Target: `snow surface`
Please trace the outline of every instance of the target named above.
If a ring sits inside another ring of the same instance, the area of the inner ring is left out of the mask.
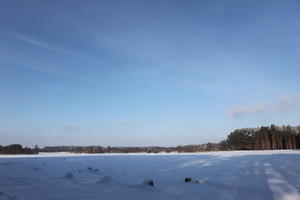
[[[284,150],[286,151],[251,151],[217,152],[190,154],[165,153],[161,154],[82,154],[58,153],[35,155],[18,155],[14,156],[4,155],[0,156],[0,200],[103,200],[203,200],[286,200],[300,200],[300,151]],[[187,177],[191,177],[193,181],[187,182],[183,181]],[[147,185],[152,180],[155,186]]]

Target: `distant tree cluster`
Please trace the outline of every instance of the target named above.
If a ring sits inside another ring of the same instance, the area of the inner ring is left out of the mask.
[[[37,146],[33,149],[27,147],[23,148],[22,145],[18,144],[11,144],[13,145],[3,146],[0,145],[0,154],[36,154],[38,153],[38,149]]]
[[[288,149],[300,149],[300,126],[295,127],[287,126],[278,126],[272,125],[270,126],[265,126],[258,128],[250,128],[238,129],[232,132],[228,135],[227,139],[220,142],[219,144],[220,150],[265,150]]]
[[[23,148],[20,144],[15,144],[7,146],[0,146],[0,154],[35,154],[39,152],[61,152],[84,153],[155,153],[164,152],[168,153],[173,152],[177,152],[181,153],[186,152],[198,152],[226,150],[264,150],[287,149],[300,149],[300,126],[293,127],[291,126],[278,126],[272,125],[270,126],[265,126],[258,128],[248,128],[238,129],[230,133],[227,138],[219,143],[211,143],[195,145],[188,145],[182,146],[182,145],[171,147],[152,146],[140,147],[118,147],[86,146],[50,146],[39,149],[37,145],[32,149],[27,147]]]
[[[167,152],[165,153],[174,152],[192,152],[211,151],[215,151],[219,149],[219,144],[213,143],[206,143],[208,144],[192,145],[181,146],[171,147],[152,146],[144,147],[113,147],[107,146],[109,147],[93,146],[51,146],[45,147],[39,151],[46,152],[62,152],[83,153],[152,153]]]

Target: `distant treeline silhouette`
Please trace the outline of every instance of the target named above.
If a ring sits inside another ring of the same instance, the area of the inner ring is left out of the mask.
[[[39,151],[37,146],[33,149],[27,147],[23,148],[22,145],[18,144],[11,144],[13,145],[3,146],[0,145],[0,154],[37,154]]]
[[[219,144],[220,150],[266,150],[289,149],[300,149],[300,126],[293,127],[288,125],[289,126],[278,126],[272,125],[270,126],[263,126],[259,128],[250,128],[238,129],[232,132],[228,135],[227,139],[220,142]]]
[[[289,149],[300,149],[300,126],[293,127],[291,126],[278,126],[273,125],[269,126],[264,126],[257,128],[248,128],[238,129],[230,133],[227,138],[219,143],[211,143],[195,145],[187,145],[183,146],[181,145],[173,147],[150,146],[144,147],[118,147],[86,146],[48,146],[41,149],[36,145],[33,149],[27,147],[23,148],[20,144],[16,144],[5,146],[0,146],[0,154],[35,154],[39,152],[61,152],[84,153],[139,153],[180,152],[178,153],[187,152],[221,151],[234,150],[266,150]]]
[[[107,146],[109,147],[95,146],[51,146],[45,147],[39,151],[46,152],[62,152],[83,153],[152,153],[167,152],[165,153],[174,152],[190,152],[211,151],[215,151],[219,149],[219,144],[213,143],[208,143],[206,144],[181,146],[181,145],[174,147],[149,146],[147,147],[113,147]]]

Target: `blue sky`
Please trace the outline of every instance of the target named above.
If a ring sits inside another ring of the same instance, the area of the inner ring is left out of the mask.
[[[295,0],[279,1],[256,0],[252,1],[235,0],[147,1],[117,0],[107,1],[64,1],[20,1],[2,0],[0,6],[0,144],[20,143],[24,145],[97,145],[128,146],[196,144],[208,142],[217,142],[225,138],[228,133],[237,128],[275,124],[280,125],[285,124],[300,125],[300,86],[299,82],[300,66],[300,2]]]

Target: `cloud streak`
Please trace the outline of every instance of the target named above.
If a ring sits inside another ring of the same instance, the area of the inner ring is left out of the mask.
[[[33,38],[23,35],[16,33],[10,33],[9,35],[14,38],[18,40],[34,46],[45,49],[53,51],[59,53],[67,54],[71,54],[72,53],[67,50],[62,48],[48,43],[42,42],[44,41],[37,40]]]
[[[79,132],[81,128],[79,126],[75,125],[65,124],[63,127],[65,130],[73,132]]]
[[[296,109],[300,106],[300,97],[298,96],[283,95],[274,103],[256,104],[249,106],[242,106],[238,105],[232,106],[229,110],[229,116],[234,118],[245,117],[256,116],[260,116],[269,113],[274,113],[283,112],[291,110]]]
[[[17,53],[14,55],[20,59],[17,60],[13,58],[13,53],[10,53],[8,50],[4,55],[0,55],[0,61],[2,62],[11,64],[15,66],[16,67],[31,70],[48,74],[52,74],[52,75],[64,77],[75,78],[75,77],[70,74],[64,72],[60,70],[52,69],[54,68],[43,63],[30,58],[24,55],[21,55]],[[1,48],[0,51],[1,53]]]
[[[123,125],[127,124],[131,124],[135,123],[135,121],[130,119],[124,118],[126,119],[121,119],[117,120],[117,124],[123,124]]]

